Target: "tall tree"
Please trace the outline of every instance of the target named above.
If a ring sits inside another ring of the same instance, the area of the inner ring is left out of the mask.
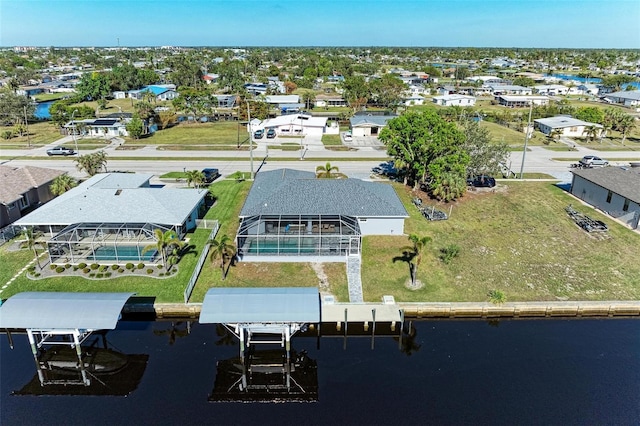
[[[618,128],[622,135],[622,144],[624,145],[627,136],[636,126],[636,120],[634,116],[627,114],[623,114],[620,118],[617,124],[617,128]]]
[[[429,236],[419,236],[416,234],[409,234],[408,239],[412,245],[404,247],[400,250],[405,254],[408,255],[409,261],[411,280],[412,286],[415,287],[417,283],[417,271],[422,259],[423,252],[424,250],[432,240]]]
[[[228,235],[225,234],[217,239],[213,239],[208,241],[211,246],[210,260],[213,262],[218,259],[220,259],[220,264],[222,279],[223,281],[226,277],[228,269],[225,271],[225,266],[229,261],[229,265],[236,254],[237,250],[231,239]]]
[[[354,112],[359,110],[366,105],[371,96],[371,91],[363,76],[355,76],[351,77],[347,77],[342,83],[342,87],[344,91],[344,97]]]
[[[145,128],[144,123],[140,117],[136,113],[131,120],[125,125],[125,128],[130,137],[132,137],[137,140],[141,137],[144,133]]]
[[[577,109],[574,115],[575,118],[581,120],[591,123],[601,124],[604,122],[605,116],[604,110],[602,108],[593,106],[595,107],[581,107]]]
[[[20,244],[20,248],[26,248],[33,252],[35,260],[39,268],[42,268],[39,260],[39,254],[37,248],[39,247],[43,248],[44,245],[45,244],[37,240],[42,236],[42,232],[38,231],[31,227],[23,230],[21,235],[25,238]]]
[[[198,170],[190,170],[186,172],[186,181],[188,186],[190,187],[192,183],[193,183],[196,188],[200,187],[204,182],[205,181],[205,177],[203,172]]]
[[[105,151],[101,150],[94,153],[87,154],[79,157],[75,159],[77,169],[86,172],[89,176],[93,176],[98,173],[103,169],[106,171],[107,159],[106,160],[107,155]]]
[[[167,266],[168,252],[174,248],[180,248],[184,246],[185,242],[181,241],[173,230],[163,231],[157,227],[154,231],[154,236],[156,240],[155,244],[151,244],[144,247],[142,251],[142,254],[155,249],[160,254],[165,270],[167,270]]]
[[[508,145],[503,141],[491,141],[489,130],[472,120],[467,120],[462,123],[465,138],[464,149],[469,155],[469,162],[467,168],[467,176],[485,175],[494,175],[500,172],[502,169],[501,165],[505,164],[510,154]]]
[[[69,175],[65,173],[65,174],[59,176],[54,179],[50,186],[51,193],[58,196],[77,186],[77,180]]]

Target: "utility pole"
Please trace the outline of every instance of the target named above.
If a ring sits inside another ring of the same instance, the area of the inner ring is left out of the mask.
[[[72,138],[74,142],[76,151],[76,153],[79,157],[80,153],[79,152],[77,140],[75,136],[76,128],[76,126],[74,120],[74,116],[78,111],[76,108],[72,113],[71,119],[72,125]]]
[[[253,135],[251,122],[249,105],[249,101],[247,99],[246,103],[247,107],[248,121],[249,132],[250,150],[250,170],[251,180],[255,179],[254,178],[253,154]]]
[[[533,100],[530,100],[530,108],[528,122],[527,127],[525,133],[526,133],[525,138],[524,147],[520,172],[520,179],[523,179],[523,174],[525,161],[525,157],[527,150],[527,146],[530,136],[533,132],[533,128],[532,130],[531,126],[532,111],[533,105]]]
[[[28,147],[30,147],[30,138],[28,124],[26,109],[26,106],[23,106],[24,116],[25,123],[26,129],[27,139],[28,143]]]

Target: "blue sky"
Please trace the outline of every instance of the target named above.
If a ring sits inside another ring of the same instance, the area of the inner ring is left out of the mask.
[[[117,46],[191,46],[392,46],[499,47],[640,48],[640,0],[507,0],[341,0],[280,0],[0,0],[0,46]]]

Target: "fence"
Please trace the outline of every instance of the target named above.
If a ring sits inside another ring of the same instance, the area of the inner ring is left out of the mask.
[[[205,261],[206,261],[210,247],[208,242],[204,247],[200,257],[195,267],[191,277],[184,292],[184,304],[188,303],[190,297],[195,286],[197,279]],[[215,237],[219,229],[219,223],[216,219],[216,221],[209,221],[209,224],[213,223],[213,227],[211,232],[207,240],[208,241]]]

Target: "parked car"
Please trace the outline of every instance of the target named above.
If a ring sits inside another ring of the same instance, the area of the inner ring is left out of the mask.
[[[263,129],[259,129],[254,132],[254,138],[257,139],[261,139],[264,135],[264,131]]]
[[[202,172],[205,178],[205,183],[210,183],[220,176],[219,170],[216,168],[206,168],[202,170]]]
[[[76,153],[73,149],[61,146],[57,146],[55,147],[47,150],[47,154],[48,156],[61,155],[67,156],[76,154]]]
[[[352,134],[348,132],[346,133],[344,133],[344,140],[345,142],[349,142],[353,140]]]
[[[603,166],[608,166],[609,162],[597,156],[589,155],[590,156],[585,156],[580,160],[580,164],[587,167]]]
[[[467,179],[467,184],[474,187],[485,187],[492,188],[496,186],[495,178],[485,175],[479,175],[474,177]]]
[[[269,138],[274,138],[276,137],[276,133],[275,129],[271,128],[267,130],[266,137]]]

